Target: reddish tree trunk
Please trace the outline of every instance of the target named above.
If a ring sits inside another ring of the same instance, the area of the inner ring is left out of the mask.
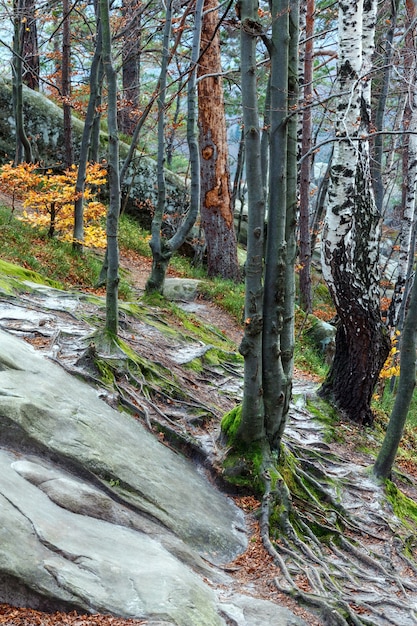
[[[201,49],[204,53],[199,66],[198,103],[199,112],[201,171],[201,218],[206,240],[208,271],[210,276],[216,275],[235,280],[239,279],[239,269],[237,257],[237,248],[231,200],[230,177],[228,161],[227,132],[224,114],[224,101],[221,70],[219,38],[215,31],[218,20],[217,0],[205,0],[201,44]],[[205,74],[210,75],[201,80]]]

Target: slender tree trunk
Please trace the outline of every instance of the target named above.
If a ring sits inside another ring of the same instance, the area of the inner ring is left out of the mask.
[[[22,54],[24,62],[22,77],[23,83],[33,90],[39,90],[39,78],[40,66],[37,29],[36,8],[36,4],[34,0],[24,0],[22,5],[25,22],[25,27],[22,31]]]
[[[108,265],[106,291],[106,332],[112,336],[118,335],[118,295],[119,273],[118,223],[120,211],[119,148],[117,121],[117,78],[112,59],[112,48],[109,9],[109,0],[99,0],[99,5],[102,31],[103,63],[107,81],[108,95],[107,120],[108,126],[108,159],[109,205],[106,228]]]
[[[407,12],[406,56],[405,61],[406,80],[408,87],[403,117],[403,127],[405,134],[403,141],[403,190],[400,233],[400,245],[396,281],[394,287],[394,291],[388,313],[388,324],[392,327],[398,327],[399,321],[399,313],[402,306],[403,298],[407,296],[407,277],[409,273],[409,265],[413,266],[414,257],[413,253],[414,247],[413,236],[416,220],[417,164],[417,66],[415,55],[417,50],[414,20],[417,14],[415,3],[408,0],[406,4]]]
[[[103,59],[101,58],[99,63],[97,85],[98,85],[96,101],[96,107],[93,124],[91,138],[91,142],[89,152],[89,161],[98,163],[100,155],[100,130],[102,95],[102,90],[104,78],[104,68]],[[120,178],[121,180],[121,173]]]
[[[195,8],[194,28],[190,72],[188,83],[187,102],[187,138],[190,155],[191,177],[191,189],[190,208],[186,217],[174,235],[167,241],[162,238],[161,233],[162,218],[165,206],[164,154],[164,111],[166,82],[165,84],[166,67],[168,60],[168,49],[172,15],[171,10],[173,5],[168,5],[165,25],[164,40],[164,47],[165,53],[161,68],[159,110],[158,138],[159,142],[158,153],[158,206],[152,224],[152,236],[151,245],[153,256],[152,270],[146,286],[146,291],[162,291],[167,268],[172,255],[184,242],[196,220],[200,204],[200,167],[198,145],[196,130],[196,66],[199,54],[202,19],[202,13],[204,0],[197,0]]]
[[[166,190],[164,168],[165,149],[164,145],[166,85],[166,80],[169,52],[169,43],[171,34],[172,16],[172,9],[173,0],[168,0],[166,7],[165,24],[164,28],[162,57],[160,79],[160,90],[158,100],[158,147],[157,170],[158,194],[156,210],[152,220],[150,245],[153,259],[151,273],[146,285],[146,291],[150,292],[155,291],[162,292],[166,272],[172,252],[166,245],[165,239],[161,236],[162,221],[166,202]]]
[[[22,161],[24,154],[24,160],[29,163],[33,161],[31,146],[25,131],[24,124],[23,104],[22,59],[22,7],[19,0],[14,0],[13,8],[14,14],[13,59],[12,65],[13,77],[13,101],[16,131],[16,149],[14,161],[16,165]]]
[[[62,46],[62,95],[64,134],[65,164],[67,168],[73,164],[74,160],[72,128],[71,84],[71,43],[70,20],[70,5],[69,0],[63,0]]]
[[[400,0],[392,0],[389,5],[391,10],[389,16],[384,22],[390,24],[385,35],[382,48],[384,52],[383,57],[383,68],[381,86],[379,90],[378,99],[375,114],[374,127],[377,132],[382,131],[384,126],[384,119],[390,80],[392,69],[393,41],[397,23],[397,17]],[[384,138],[383,134],[376,134],[373,143],[373,154],[371,171],[376,205],[379,212],[382,213],[384,194],[384,186],[382,177],[383,165],[383,160]]]
[[[263,390],[266,432],[272,449],[277,446],[277,437],[282,419],[285,396],[284,389],[285,377],[282,365],[280,344],[283,325],[285,297],[286,241],[287,171],[287,148],[288,76],[289,14],[289,0],[273,0],[271,7],[272,26],[271,75],[270,153],[269,162],[274,165],[269,170],[269,191],[267,237],[265,264],[265,277],[264,282],[262,366],[263,370]]]
[[[123,89],[122,100],[122,105],[120,113],[120,131],[131,136],[135,128],[138,115],[140,88],[140,65],[141,43],[141,10],[136,0],[123,0],[122,5],[122,14],[125,20],[124,26],[125,32],[123,40],[122,53],[122,85]]]
[[[208,273],[211,277],[216,275],[235,280],[240,277],[237,255],[237,247],[231,199],[230,178],[228,159],[227,132],[224,110],[224,100],[221,73],[220,41],[216,29],[218,21],[218,0],[205,0],[201,46],[204,51],[198,71],[198,101],[200,136],[201,166],[201,218],[206,240]]]
[[[298,120],[299,116],[293,115],[287,120],[287,189],[285,234],[286,244],[285,295],[283,314],[283,326],[281,334],[281,357],[284,376],[283,386],[284,400],[281,420],[277,433],[276,446],[280,444],[288,417],[292,392],[292,382],[294,363],[295,329],[295,304],[296,298],[295,275],[295,266],[297,254],[297,243],[296,239],[298,204]],[[289,35],[290,39],[289,48],[288,77],[288,112],[296,110],[299,100],[298,66],[299,42],[300,0],[290,0],[289,25]]]
[[[312,308],[311,273],[311,248],[310,225],[310,202],[311,196],[310,191],[312,160],[310,152],[312,144],[312,110],[311,106],[313,93],[313,44],[315,0],[306,0],[306,23],[304,53],[303,90],[303,101],[301,154],[303,158],[300,169],[300,205],[299,209],[300,255],[300,304],[302,309],[307,312],[311,312]]]
[[[99,69],[102,59],[102,38],[100,17],[97,17],[96,42],[94,54],[90,70],[90,93],[84,125],[83,134],[81,143],[75,191],[76,195],[74,210],[73,248],[79,253],[83,252],[84,230],[84,198],[86,171],[88,162],[88,158],[95,115],[99,90]]]
[[[379,478],[390,478],[392,469],[405,424],[416,383],[416,357],[417,343],[416,339],[417,327],[417,280],[414,279],[409,307],[407,313],[403,330],[400,359],[400,373],[396,397],[384,440],[373,469],[375,475]]]
[[[336,354],[329,373],[320,391],[321,395],[331,400],[348,418],[363,424],[372,423],[370,403],[374,387],[389,350],[389,341],[380,316],[378,254],[380,231],[380,217],[376,208],[370,183],[369,156],[369,143],[366,138],[370,121],[370,87],[369,82],[370,60],[373,49],[373,32],[376,14],[376,2],[358,2],[339,5],[339,56],[338,79],[340,93],[336,131],[339,141],[335,144],[331,168],[327,210],[322,239],[322,261],[323,273],[333,298],[340,321],[336,336]],[[355,44],[361,34],[362,48]]]
[[[259,111],[257,97],[256,60],[256,45],[259,31],[256,27],[257,9],[257,0],[242,0],[240,7],[241,13],[241,80],[243,120],[245,139],[246,175],[248,194],[248,231],[245,292],[245,333],[239,350],[245,358],[242,412],[238,435],[247,444],[265,439],[262,374],[263,285],[263,243],[265,208],[265,201],[263,189],[259,183],[262,179],[261,162]]]

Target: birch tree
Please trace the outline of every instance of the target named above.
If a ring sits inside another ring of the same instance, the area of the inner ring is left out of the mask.
[[[415,2],[407,0],[406,4],[407,16],[407,31],[405,43],[406,51],[404,62],[406,83],[408,87],[403,117],[403,128],[405,132],[403,140],[403,195],[401,211],[401,218],[397,272],[393,295],[388,314],[388,322],[391,327],[401,327],[404,318],[403,303],[409,292],[409,279],[412,273],[414,240],[413,234],[416,220],[417,162],[417,74],[415,20],[417,13]]]
[[[371,186],[368,131],[370,123],[370,75],[376,15],[376,2],[359,1],[339,4],[339,53],[337,78],[339,94],[337,110],[336,139],[331,166],[326,215],[322,237],[322,262],[323,274],[333,298],[340,321],[337,329],[335,358],[320,392],[322,396],[332,401],[350,419],[363,424],[372,423],[370,403],[376,382],[389,350],[389,341],[380,316],[378,255],[380,235],[380,216],[376,207]]]

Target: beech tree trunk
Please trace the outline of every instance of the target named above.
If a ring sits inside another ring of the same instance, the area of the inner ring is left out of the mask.
[[[400,364],[400,374],[396,397],[384,440],[373,469],[376,476],[380,478],[390,478],[392,469],[402,435],[416,383],[416,357],[417,343],[416,339],[417,327],[417,281],[414,279],[409,306],[404,325],[401,345]]]
[[[187,140],[190,154],[191,186],[190,208],[185,218],[176,232],[168,241],[163,238],[161,232],[161,228],[166,199],[165,194],[164,163],[164,116],[166,81],[166,72],[169,55],[168,50],[172,18],[172,1],[167,6],[164,34],[164,53],[161,67],[160,84],[160,95],[158,101],[159,116],[158,123],[158,205],[152,223],[152,238],[150,243],[153,257],[152,270],[146,285],[146,292],[162,291],[167,268],[172,255],[184,242],[191,230],[197,218],[200,202],[200,167],[196,123],[197,110],[196,101],[196,69],[200,46],[202,15],[204,0],[197,0],[195,6],[194,28],[190,70],[187,92]]]
[[[312,109],[311,109],[313,90],[313,45],[315,0],[306,0],[306,22],[304,52],[303,81],[303,102],[301,151],[302,161],[300,169],[300,206],[299,211],[300,251],[299,255],[301,268],[300,273],[300,304],[302,309],[307,312],[312,311],[311,259],[312,253],[311,248],[310,225],[310,190],[312,159],[311,155],[307,156],[311,150],[312,142]]]
[[[13,42],[13,58],[12,62],[13,82],[13,103],[16,131],[16,148],[14,161],[15,165],[19,164],[23,159],[29,163],[33,161],[31,145],[25,131],[24,123],[23,104],[23,87],[22,46],[22,27],[22,18],[23,12],[21,0],[14,0],[13,5],[13,23],[14,27]]]
[[[198,115],[200,131],[201,193],[201,219],[206,241],[208,275],[213,276],[217,275],[234,280],[239,279],[239,269],[237,257],[237,247],[231,198],[231,191],[228,158],[227,133],[224,110],[224,100],[221,73],[220,41],[216,29],[218,21],[218,0],[205,0],[201,41],[201,50],[205,52],[200,60],[198,90]]]
[[[238,435],[242,441],[249,445],[253,443],[265,440],[264,412],[262,378],[262,341],[263,319],[263,249],[265,206],[264,187],[259,183],[262,179],[261,158],[261,138],[257,92],[256,61],[256,45],[259,32],[256,28],[257,12],[257,0],[242,0],[240,7],[241,15],[241,81],[243,118],[246,164],[246,177],[248,193],[248,231],[245,288],[245,334],[240,346],[240,351],[245,360],[243,397],[241,419]]]
[[[65,153],[65,164],[67,168],[73,164],[74,156],[73,148],[72,127],[71,85],[71,45],[70,22],[70,5],[69,0],[63,0],[62,46],[62,96],[63,114]]]
[[[320,391],[321,395],[331,400],[348,418],[363,424],[372,423],[371,398],[380,371],[389,352],[389,340],[380,316],[378,254],[380,234],[380,216],[376,207],[371,186],[368,132],[370,121],[370,74],[376,12],[376,2],[339,3],[339,44],[338,87],[340,92],[336,130],[337,141],[335,145],[330,172],[327,209],[322,238],[322,260],[323,274],[331,292],[340,321],[336,336],[336,354],[329,373]]]
[[[100,0],[99,4],[102,32],[103,64],[107,81],[108,95],[107,101],[108,145],[109,206],[107,214],[106,232],[107,238],[107,257],[108,261],[106,291],[106,320],[105,331],[112,336],[116,336],[118,332],[118,302],[119,268],[118,225],[120,210],[119,146],[117,120],[117,77],[112,58],[112,45],[109,10],[109,0]]]
[[[99,79],[99,70],[102,60],[102,41],[101,22],[98,15],[97,19],[95,52],[91,64],[89,81],[90,87],[90,93],[84,125],[79,158],[76,185],[75,189],[76,193],[76,198],[74,206],[74,216],[73,247],[76,252],[82,253],[83,249],[84,233],[84,196],[86,172],[93,128],[98,97],[100,88],[98,83]]]

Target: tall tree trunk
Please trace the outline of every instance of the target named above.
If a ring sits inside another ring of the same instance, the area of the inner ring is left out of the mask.
[[[37,29],[36,8],[35,0],[24,0],[22,5],[24,22],[25,26],[22,31],[22,54],[24,62],[22,77],[23,83],[33,90],[39,90],[39,78],[40,66]]]
[[[218,0],[206,0],[204,6],[203,24],[201,42],[201,48],[204,52],[199,66],[198,99],[201,163],[201,218],[206,240],[208,273],[211,277],[216,275],[235,280],[239,279],[239,269],[237,255],[237,247],[231,199],[230,177],[228,161],[227,131],[224,110],[224,101],[221,71],[220,40],[216,29],[218,21]]]
[[[310,191],[312,160],[310,152],[312,144],[312,114],[313,78],[313,45],[315,0],[306,0],[306,24],[304,50],[303,89],[303,101],[301,151],[302,160],[300,170],[300,205],[299,209],[300,255],[300,304],[302,309],[307,312],[312,312],[311,267],[310,208]]]
[[[387,99],[392,68],[393,42],[397,21],[397,17],[400,0],[393,0],[389,3],[390,9],[390,13],[384,21],[384,24],[390,24],[383,39],[382,54],[381,53],[383,67],[382,76],[375,113],[374,126],[375,130],[380,133],[384,127],[384,119]],[[384,186],[382,177],[383,165],[383,160],[384,138],[383,134],[376,134],[373,143],[373,154],[371,171],[376,205],[379,212],[382,213],[384,194]]]
[[[119,146],[117,120],[117,77],[112,58],[112,46],[109,7],[109,0],[99,0],[99,5],[102,31],[103,63],[107,82],[108,94],[107,119],[108,127],[108,168],[109,192],[109,204],[106,229],[107,241],[107,252],[108,262],[106,292],[106,320],[105,331],[112,336],[116,336],[118,332],[118,296],[119,274],[118,224],[120,209]]]
[[[22,63],[22,18],[23,12],[20,0],[14,0],[13,7],[13,20],[14,24],[12,69],[13,75],[13,103],[16,131],[16,148],[14,161],[16,165],[22,161],[24,154],[24,160],[29,163],[33,161],[31,146],[24,127],[23,100],[23,81],[22,76],[23,72]]]
[[[378,254],[380,231],[380,217],[376,208],[370,183],[368,128],[370,121],[370,93],[369,76],[377,2],[360,2],[339,4],[339,54],[338,77],[339,96],[336,135],[339,139],[335,145],[330,173],[327,210],[322,238],[322,261],[323,273],[333,298],[340,321],[336,336],[336,354],[329,373],[320,391],[321,395],[333,401],[346,416],[364,425],[372,422],[370,403],[374,387],[389,350],[389,341],[380,316]]]
[[[380,478],[386,478],[390,477],[392,469],[402,435],[416,383],[416,357],[417,343],[416,339],[417,327],[417,280],[414,279],[410,301],[403,330],[400,359],[400,374],[396,397],[383,443],[373,469],[376,476]]]
[[[73,249],[82,254],[83,249],[84,233],[84,197],[86,173],[87,166],[92,134],[99,91],[99,70],[102,60],[102,37],[100,16],[97,16],[96,39],[95,49],[90,71],[90,92],[80,149],[76,184],[75,188],[76,194],[74,209]]]
[[[407,14],[407,23],[405,66],[407,88],[407,94],[402,123],[405,133],[403,139],[403,186],[400,233],[400,245],[396,278],[393,294],[388,313],[388,324],[392,327],[398,327],[400,320],[399,313],[402,307],[403,299],[407,299],[409,288],[407,278],[410,274],[408,266],[413,266],[414,257],[413,252],[414,248],[413,233],[416,221],[417,164],[417,64],[415,56],[417,50],[415,29],[416,7],[414,1],[408,0],[406,4]]]
[[[123,0],[122,5],[122,14],[125,20],[122,50],[122,89],[123,87],[120,115],[120,131],[131,136],[136,125],[138,115],[140,88],[140,66],[141,44],[141,8],[138,4],[137,0]]]
[[[70,19],[70,7],[69,0],[63,0],[62,46],[62,95],[63,113],[64,135],[64,144],[65,164],[67,168],[73,164],[74,158],[73,148],[72,125],[71,87],[71,42]]]
[[[288,98],[288,55],[289,33],[289,0],[273,0],[271,6],[272,21],[270,123],[270,155],[268,216],[264,287],[262,364],[263,374],[263,390],[266,433],[272,449],[277,447],[277,437],[282,419],[285,396],[284,389],[285,377],[282,365],[280,344],[283,325],[285,297],[286,241],[285,237],[287,196],[287,126]]]
[[[295,277],[295,267],[297,252],[296,232],[297,228],[298,194],[298,116],[294,115],[287,119],[287,191],[285,236],[286,242],[285,295],[283,313],[283,326],[281,334],[281,356],[284,378],[282,389],[284,394],[284,400],[281,421],[277,433],[277,443],[281,442],[289,412],[292,393],[292,382],[294,363],[295,331],[295,302],[296,298]],[[290,0],[289,25],[288,86],[288,112],[296,110],[299,100],[298,64],[299,42],[300,0]]]
[[[247,444],[265,440],[265,434],[262,377],[262,339],[263,317],[263,242],[265,211],[265,201],[263,188],[258,182],[262,180],[259,113],[257,97],[256,54],[256,46],[259,30],[252,25],[257,23],[257,0],[242,0],[240,5],[241,17],[241,79],[243,122],[245,138],[246,173],[248,195],[248,231],[245,288],[245,329],[240,351],[245,360],[242,410],[238,436]]]
[[[194,29],[190,71],[187,95],[187,138],[190,155],[191,177],[191,190],[190,207],[187,215],[175,234],[167,241],[162,238],[161,231],[162,219],[165,205],[164,154],[164,125],[165,83],[166,67],[168,60],[168,49],[172,15],[172,4],[168,5],[165,25],[164,40],[164,53],[160,81],[161,88],[159,102],[158,141],[158,206],[152,222],[152,234],[151,245],[153,257],[152,271],[146,286],[146,291],[162,291],[167,268],[172,255],[184,242],[191,230],[197,218],[200,202],[200,167],[198,145],[196,130],[196,67],[199,54],[202,19],[202,15],[204,0],[197,0],[195,7]]]

